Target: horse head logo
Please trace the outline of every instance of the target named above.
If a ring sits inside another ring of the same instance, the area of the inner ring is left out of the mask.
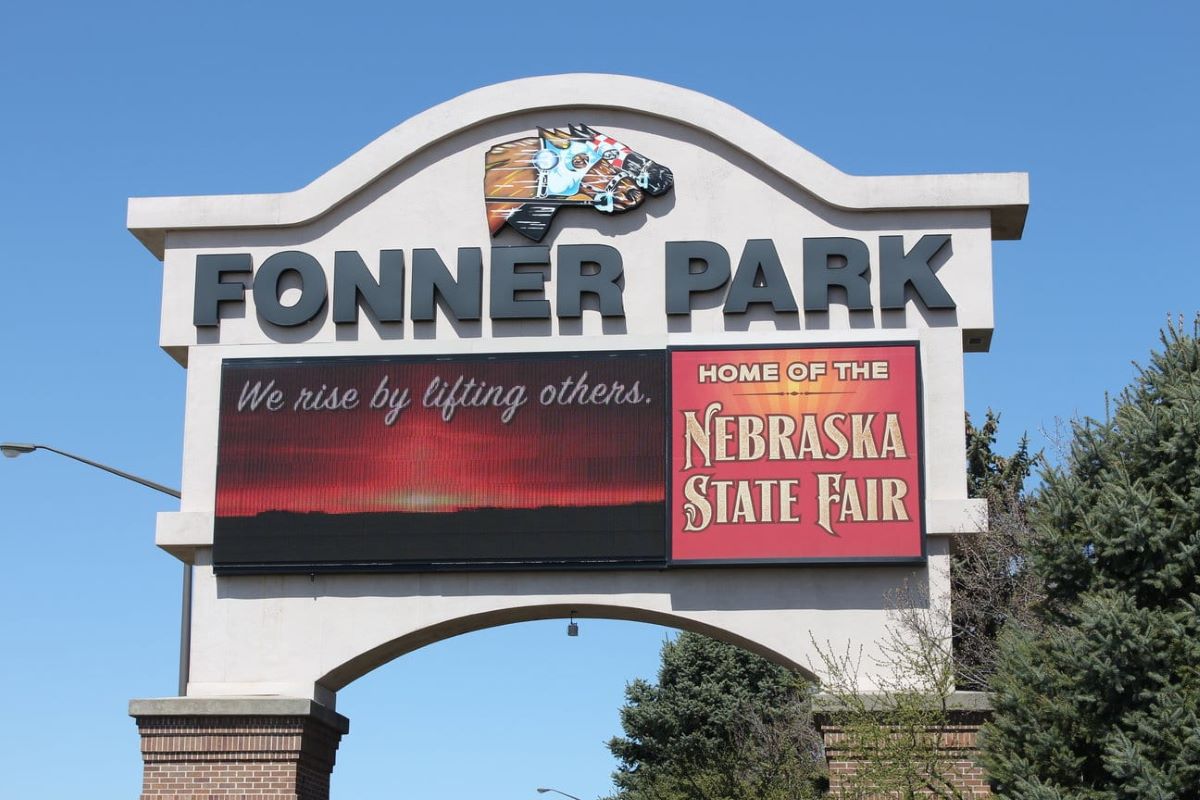
[[[641,205],[647,195],[660,196],[673,188],[672,171],[610,137],[582,124],[572,124],[566,129],[538,129],[538,135],[502,143],[491,147],[485,158],[484,194],[488,224],[493,236],[507,224],[528,238],[538,242],[543,238],[556,212],[564,206],[584,206],[606,214],[621,213]]]

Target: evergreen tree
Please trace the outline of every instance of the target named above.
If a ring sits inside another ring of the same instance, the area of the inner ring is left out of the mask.
[[[819,747],[820,738],[812,724],[809,687],[799,675],[738,647],[685,631],[663,645],[657,683],[635,680],[626,687],[626,702],[619,713],[625,736],[612,738],[608,746],[620,764],[614,778],[620,800],[794,800],[819,796],[824,766]]]
[[[1200,547],[1200,340],[1172,325],[1162,336],[1162,348],[1118,399],[1109,420],[1077,423],[1065,465],[1044,474],[1044,484],[1032,512],[1035,531],[1029,562],[1044,584],[1045,598],[1036,609],[1041,623],[1031,630],[1009,626],[1002,637],[999,668],[993,679],[995,717],[983,737],[985,765],[1001,796],[1034,800],[1132,798],[1179,799],[1200,797]]]
[[[995,667],[997,640],[1002,629],[1006,624],[1029,625],[1031,605],[1040,597],[1040,585],[1028,566],[1026,554],[1031,533],[1027,517],[1027,500],[1023,487],[1034,466],[1041,461],[1041,453],[1030,454],[1027,436],[1022,436],[1014,453],[1005,457],[994,450],[1001,416],[988,408],[983,424],[976,428],[968,415],[966,425],[968,495],[988,501],[988,524],[983,531],[961,534],[952,539],[951,564],[951,606],[954,637],[953,657],[958,689],[984,690]]]
[[[1040,459],[1040,454],[1030,454],[1027,435],[1022,436],[1014,453],[1010,456],[1003,456],[995,452],[996,437],[999,427],[1000,415],[989,408],[986,412],[984,423],[978,427],[974,427],[968,414],[965,422],[966,434],[968,497],[987,499],[990,514],[1002,513],[1011,509],[1014,504],[1022,503],[1024,498],[1024,484]]]

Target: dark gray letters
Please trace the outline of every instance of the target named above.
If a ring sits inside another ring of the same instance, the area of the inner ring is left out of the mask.
[[[193,301],[193,324],[198,327],[219,326],[219,305],[223,302],[244,302],[245,285],[241,281],[227,282],[221,279],[225,276],[240,275],[249,276],[252,271],[252,259],[249,253],[197,255]]]
[[[556,297],[557,315],[561,318],[581,317],[581,298],[584,293],[598,296],[601,316],[609,317],[624,316],[622,292],[618,282],[623,273],[622,257],[615,248],[605,245],[562,245],[557,248],[556,278],[557,288]],[[597,268],[595,272],[584,274],[583,269],[584,264],[593,264]]]
[[[413,251],[411,317],[415,321],[430,321],[434,319],[435,293],[442,297],[451,315],[460,320],[479,320],[481,315],[482,281],[482,257],[480,248],[458,248],[457,281],[449,272],[436,250],[430,249],[417,249]]]
[[[956,304],[935,274],[934,269],[929,263],[951,240],[950,234],[928,234],[923,236],[909,252],[904,254],[903,236],[880,236],[881,309],[903,309],[905,305],[905,287],[911,285],[928,309],[955,309]]]
[[[686,314],[691,312],[691,294],[719,289],[730,280],[730,261],[728,253],[721,245],[708,241],[666,242],[665,278],[666,282],[666,313],[671,314]],[[705,265],[700,271],[692,271],[691,266],[694,261]]]
[[[272,254],[256,270],[250,253],[197,255],[192,319],[196,327],[218,327],[222,303],[243,303],[251,274],[254,303],[261,321],[284,327],[304,325],[319,315],[330,295],[325,271],[313,255],[293,250]],[[705,308],[714,308],[722,292],[724,315],[746,314],[752,304],[769,304],[776,314],[796,314],[798,300],[772,239],[749,239],[733,272],[728,251],[716,242],[699,240],[665,242],[665,310],[668,315],[691,314],[694,295],[710,295],[695,302]],[[357,250],[335,252],[332,273],[332,321],[337,324],[356,324],[363,309],[383,323],[402,322],[405,314],[405,253],[401,249],[380,250],[377,279]],[[854,312],[873,310],[871,253],[863,240],[847,237],[803,238],[803,309],[807,312],[828,312],[834,286],[844,291],[846,307]],[[457,275],[452,275],[436,249],[413,249],[409,313],[412,321],[433,321],[439,301],[450,317],[465,321],[481,319],[484,269],[482,249],[464,247],[457,250]],[[881,310],[903,310],[909,289],[929,309],[956,309],[955,301],[935,273],[949,251],[951,234],[926,234],[906,253],[903,235],[879,236],[878,292]],[[624,317],[622,253],[606,244],[559,245],[556,252],[554,305],[559,318],[581,318],[584,294],[596,296],[602,317]],[[551,271],[550,247],[541,245],[491,247],[490,314],[493,319],[549,319],[553,308],[545,290]],[[294,272],[300,288],[299,300],[287,307],[279,300],[286,274]]]
[[[304,324],[314,318],[325,304],[328,292],[322,267],[314,257],[301,251],[285,251],[273,255],[266,259],[256,273],[253,284],[253,295],[257,311],[260,317],[268,322],[283,327],[292,327]],[[300,297],[293,306],[284,306],[279,299],[279,282],[287,272],[295,272],[300,278]]]
[[[756,239],[747,241],[729,290],[724,307],[724,313],[729,314],[745,313],[750,303],[769,303],[776,312],[797,312],[797,306],[774,244],[769,239]]]
[[[829,287],[840,286],[845,289],[847,297],[847,307],[852,310],[868,310],[872,308],[868,275],[870,266],[868,249],[865,243],[857,239],[842,237],[804,238],[803,247],[804,303],[805,311],[829,311]],[[846,260],[845,265],[833,266],[830,259],[834,257],[840,257]]]
[[[547,274],[542,270],[518,272],[517,266],[529,266],[546,267],[550,262],[548,246],[528,246],[492,247],[490,295],[490,314],[493,319],[526,319],[550,317],[550,303],[544,296],[537,298],[520,298],[517,293],[543,293]]]
[[[361,256],[355,251],[337,251],[334,258],[333,321],[339,324],[357,323],[359,305],[372,310],[380,322],[402,322],[404,309],[404,280],[405,264],[403,250],[384,250],[379,253],[379,281],[375,280]]]

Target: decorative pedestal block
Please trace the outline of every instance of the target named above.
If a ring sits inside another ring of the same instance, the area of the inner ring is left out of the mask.
[[[330,778],[340,737],[349,731],[348,719],[308,699],[258,697],[254,698],[171,698],[130,701],[130,712],[139,728],[144,766],[141,800],[328,800]]]

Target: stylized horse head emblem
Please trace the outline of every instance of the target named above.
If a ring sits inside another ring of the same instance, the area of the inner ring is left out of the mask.
[[[485,157],[484,195],[489,228],[494,236],[506,223],[535,242],[543,238],[556,212],[564,206],[590,207],[603,213],[620,213],[639,206],[648,194],[656,196],[669,192],[673,184],[672,171],[610,137],[582,124],[571,124],[567,130],[538,128],[538,135],[494,145]]]

